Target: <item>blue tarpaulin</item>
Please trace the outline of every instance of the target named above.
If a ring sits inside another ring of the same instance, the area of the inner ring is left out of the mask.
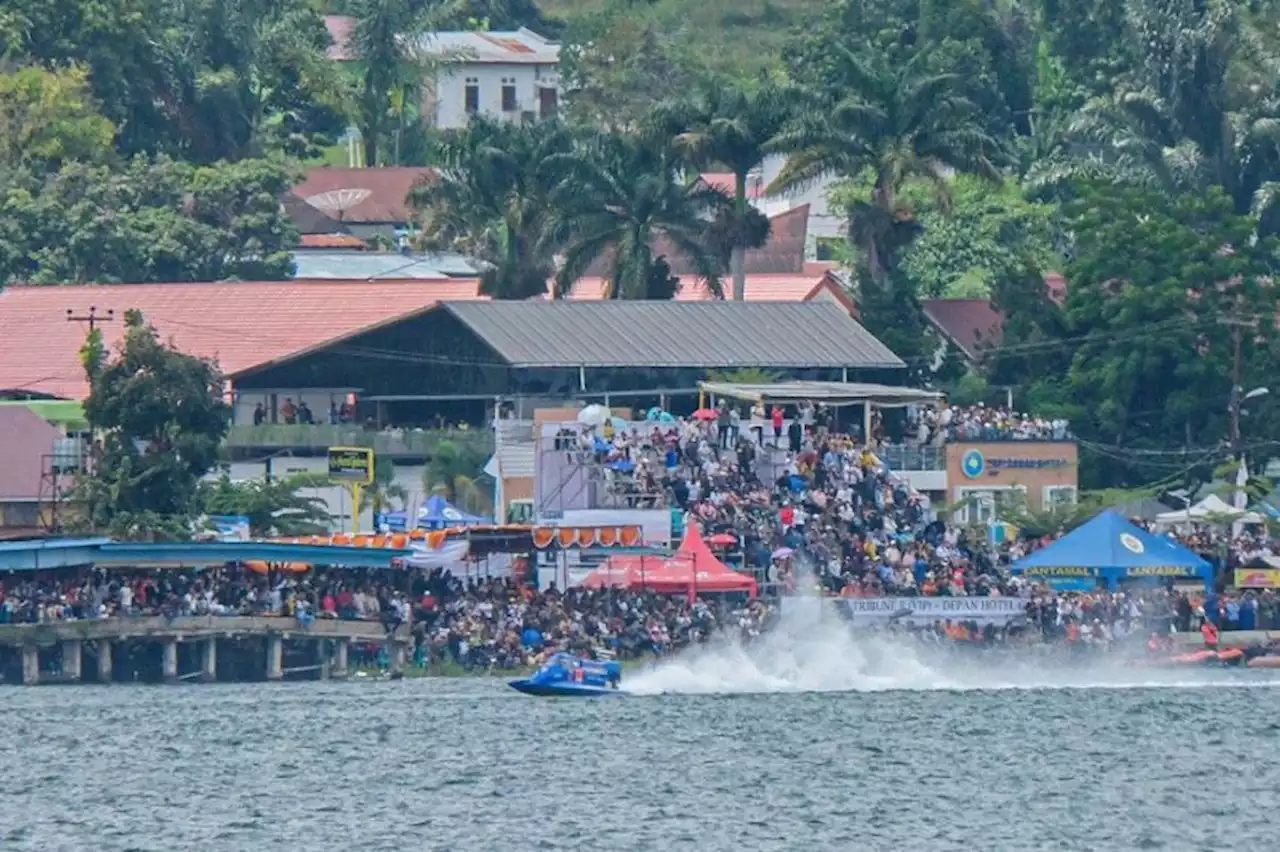
[[[1039,578],[1101,578],[1113,587],[1118,580],[1149,579],[1201,578],[1208,582],[1212,576],[1212,565],[1186,547],[1166,537],[1149,533],[1115,513],[1104,512],[1051,545],[1029,555],[1011,566],[1013,572]]]
[[[463,512],[451,505],[441,495],[432,495],[419,510],[417,521],[418,529],[441,529],[453,527],[462,527],[488,523],[486,519]]]

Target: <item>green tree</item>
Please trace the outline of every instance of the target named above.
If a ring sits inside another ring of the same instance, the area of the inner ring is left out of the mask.
[[[424,470],[423,483],[426,490],[431,493],[439,494],[451,503],[484,514],[492,502],[481,483],[485,458],[466,447],[444,439],[437,445]]]
[[[107,162],[114,158],[113,142],[116,128],[96,108],[89,87],[87,70],[79,65],[64,70],[52,71],[31,67],[0,75],[0,166],[28,166],[41,170],[55,170],[63,163],[72,160],[95,163]]]
[[[904,187],[903,197],[912,207],[923,231],[903,253],[902,266],[921,298],[987,298],[999,279],[1017,272],[1026,259],[1042,269],[1060,269],[1066,260],[1059,246],[1063,244],[1056,205],[1028,201],[1015,183],[1008,181],[997,185],[966,175],[959,175],[952,181],[947,206],[940,206],[928,188],[915,183]],[[863,191],[857,185],[834,194],[835,199],[856,203]]]
[[[1236,213],[1267,213],[1280,197],[1280,183],[1272,180],[1280,166],[1280,92],[1274,71],[1280,58],[1273,39],[1262,37],[1243,4],[1217,0],[1200,3],[1171,3],[1166,0],[1129,0],[1125,5],[1130,69],[1106,91],[1087,102],[1069,130],[1075,144],[1062,155],[1045,160],[1027,175],[1032,188],[1059,191],[1084,177],[1097,176],[1157,187],[1168,193],[1206,191],[1221,186],[1233,200]]]
[[[374,515],[386,511],[396,511],[403,510],[409,496],[408,491],[400,484],[395,481],[395,464],[390,458],[378,456],[375,460],[374,481],[363,489],[361,495],[361,510],[369,507]]]
[[[196,168],[161,158],[153,163],[138,157],[121,169],[72,163],[45,178],[22,172],[0,173],[0,282],[27,281],[35,283],[209,281],[237,278],[256,280],[285,278],[293,274],[290,250],[298,240],[295,228],[277,201],[291,181],[284,165],[255,160]]]
[[[421,50],[420,40],[444,11],[432,0],[351,0],[351,11],[358,19],[352,42],[360,67],[359,91],[356,97],[358,120],[364,146],[366,164],[373,166],[384,164],[385,156],[380,159],[382,145],[392,131],[395,101],[408,102],[422,90],[426,73],[437,64],[438,58],[429,57]]]
[[[707,83],[694,98],[659,108],[649,120],[657,133],[673,136],[676,150],[694,168],[725,167],[734,175],[735,183],[731,207],[725,209],[716,224],[720,239],[730,250],[729,266],[734,281],[733,296],[736,301],[745,299],[745,250],[763,245],[769,234],[769,220],[749,202],[746,182],[750,172],[760,167],[767,155],[766,145],[782,130],[791,115],[784,90],[765,82],[752,88],[722,79]]]
[[[522,299],[544,296],[556,268],[550,244],[543,239],[545,224],[550,211],[550,194],[555,184],[553,171],[546,166],[550,157],[571,151],[571,139],[560,124],[551,121],[524,125],[476,117],[465,129],[445,135],[437,151],[438,178],[415,188],[410,198],[422,221],[417,243],[428,250],[463,252],[486,265],[481,277],[481,293],[500,299]]]
[[[637,129],[656,103],[669,98],[673,92],[688,91],[703,71],[680,60],[667,33],[638,5],[615,3],[598,12],[575,17],[566,28],[561,59],[561,78],[566,94],[567,111],[571,120],[584,126],[607,128],[614,131]]]
[[[83,508],[86,525],[125,538],[185,538],[191,534],[193,521],[200,510],[198,497],[200,480],[216,462],[218,448],[227,431],[232,409],[222,398],[222,376],[214,363],[180,352],[163,341],[137,310],[125,313],[125,337],[120,353],[89,375],[92,390],[84,405],[85,415],[97,438],[91,472],[77,483],[76,500]]]
[[[563,261],[555,279],[556,296],[564,296],[594,262],[607,258],[608,298],[640,299],[673,297],[675,280],[664,257],[654,253],[653,246],[660,239],[688,258],[699,278],[717,298],[722,297],[720,260],[709,246],[711,229],[706,214],[714,214],[725,202],[724,196],[678,170],[676,158],[670,146],[659,146],[633,135],[602,134],[589,139],[574,153],[551,158],[551,166],[561,178],[551,195],[555,211],[547,230],[556,244],[563,247]]]
[[[179,5],[181,30],[173,57],[174,84],[180,94],[180,123],[185,158],[202,163],[258,157],[277,151],[300,157],[316,155],[317,134],[342,131],[349,98],[338,67],[327,59],[325,52],[331,41],[321,13],[307,0],[190,0]]]
[[[870,194],[851,203],[850,236],[861,252],[860,262],[869,281],[886,289],[903,250],[919,234],[919,227],[910,208],[902,203],[901,190],[910,181],[919,181],[931,187],[940,206],[946,207],[952,195],[948,170],[996,179],[999,145],[985,130],[972,102],[960,94],[958,75],[929,72],[930,54],[924,51],[895,67],[891,52],[862,53],[841,45],[831,49],[845,86],[837,101],[816,100],[791,127],[778,136],[771,147],[789,154],[789,159],[769,190],[776,192],[790,190],[830,176],[853,178],[869,175]]]
[[[320,475],[300,475],[288,478],[256,479],[234,481],[225,473],[216,480],[200,482],[198,501],[204,513],[210,515],[237,515],[248,517],[251,535],[255,537],[286,537],[324,534],[330,530],[332,519],[325,501],[314,494],[308,495],[304,491],[329,486],[328,478]]]
[[[1066,413],[1080,437],[1115,449],[1084,468],[1091,486],[1150,480],[1154,468],[1131,450],[1166,450],[1170,447],[1212,448],[1228,436],[1226,418],[1232,380],[1233,343],[1230,322],[1249,322],[1252,327],[1242,338],[1246,387],[1266,384],[1270,372],[1276,299],[1272,284],[1277,246],[1270,239],[1254,240],[1256,220],[1234,214],[1231,201],[1221,190],[1170,199],[1152,190],[1103,184],[1083,188],[1082,198],[1071,206],[1076,258],[1066,272],[1070,285],[1066,307],[1070,335],[1076,340],[1066,380],[1051,389],[1055,396],[1038,400],[1040,411]]]
[[[179,136],[177,119],[180,95],[173,84],[172,61],[177,50],[176,35],[181,32],[176,4],[155,0],[44,0],[34,3],[23,0],[0,0],[0,29],[7,35],[6,61],[55,70],[74,63],[86,67],[93,95],[104,116],[118,129],[118,146],[124,155],[176,149]]]

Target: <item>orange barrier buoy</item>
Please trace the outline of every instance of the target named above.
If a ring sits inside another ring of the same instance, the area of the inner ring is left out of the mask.
[[[601,545],[607,547],[613,546],[618,541],[618,532],[617,528],[609,527],[604,527],[599,530],[598,536],[598,540]]]
[[[548,547],[553,543],[555,532],[553,528],[549,527],[535,527],[532,531],[532,539],[535,547],[539,549],[544,549]]]

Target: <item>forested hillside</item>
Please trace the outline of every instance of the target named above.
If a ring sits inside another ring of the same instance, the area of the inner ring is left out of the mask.
[[[1003,335],[959,388],[1012,387],[1021,406],[1068,417],[1091,447],[1089,481],[1115,483],[1176,476],[1217,452],[1228,433],[1228,406],[1246,390],[1266,386],[1274,372],[1276,231],[1280,223],[1280,3],[1275,0],[756,0],[691,4],[670,0],[492,0],[445,4],[419,0],[186,0],[0,0],[0,280],[50,283],[288,277],[297,234],[277,202],[302,168],[323,158],[354,125],[374,163],[441,166],[441,180],[416,192],[421,246],[467,251],[488,264],[483,287],[499,299],[537,294],[550,276],[565,290],[588,269],[602,267],[616,298],[669,298],[676,285],[670,258],[651,249],[659,238],[716,289],[738,277],[738,257],[767,238],[768,222],[746,202],[746,177],[771,153],[790,158],[771,194],[834,179],[830,195],[848,215],[849,243],[842,251],[865,322],[912,365],[916,379],[949,385],[963,378],[954,358],[938,370],[921,300],[941,296],[988,297],[1005,315]],[[465,133],[440,134],[414,109],[432,64],[404,49],[410,36],[440,28],[514,28],[523,24],[563,40],[564,120],[521,126],[478,121]],[[1270,394],[1255,395],[1236,445],[1268,456],[1278,420],[1268,409]],[[333,63],[324,15],[354,15],[353,63]],[[705,169],[735,174],[736,191],[723,196],[690,178]],[[1065,275],[1066,294],[1045,288],[1046,271]]]

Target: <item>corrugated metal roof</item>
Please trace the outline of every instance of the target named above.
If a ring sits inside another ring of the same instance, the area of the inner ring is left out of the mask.
[[[453,278],[478,278],[479,272],[465,256],[454,254],[405,254],[394,252],[369,252],[349,250],[306,250],[293,253],[297,278],[315,279],[388,281],[393,280],[437,280]]]
[[[498,462],[500,474],[504,478],[534,477],[536,473],[536,445],[531,442],[523,444],[503,445],[499,451]]]
[[[601,302],[565,301],[508,302],[447,303],[442,305],[512,366],[528,368],[584,366],[597,367],[698,367],[721,368],[756,367],[805,368],[815,367],[898,368],[905,364],[837,304],[826,302],[725,302],[623,301]]]
[[[560,44],[548,40],[525,27],[515,31],[466,32],[462,31],[448,31],[423,34],[417,41],[416,48],[422,54],[446,59],[451,65],[486,64],[519,64],[558,65],[561,51]]]

